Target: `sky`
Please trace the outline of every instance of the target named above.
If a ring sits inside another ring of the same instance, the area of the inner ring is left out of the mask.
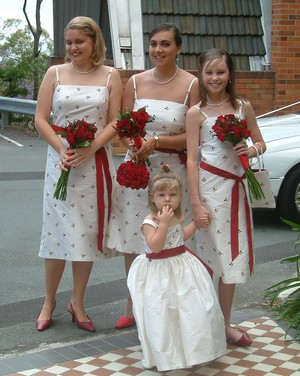
[[[24,25],[27,25],[27,22],[23,13],[23,8],[24,0],[6,0],[4,5],[3,3],[1,7],[0,17],[3,21],[9,18],[14,18],[21,19],[24,23]],[[52,0],[43,0],[41,7],[41,24],[42,28],[48,31],[53,40],[53,9]],[[27,0],[26,10],[28,17],[34,27],[36,25],[35,20],[35,14],[36,0]]]

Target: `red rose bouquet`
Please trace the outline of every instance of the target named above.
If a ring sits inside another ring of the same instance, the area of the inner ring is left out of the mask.
[[[120,115],[117,120],[116,126],[114,127],[117,131],[120,139],[126,138],[130,139],[137,150],[141,148],[142,144],[142,138],[144,138],[146,134],[145,128],[146,124],[153,121],[153,118],[146,111],[144,106],[136,111],[128,111],[124,112],[120,109]],[[142,162],[128,161],[123,163],[118,167],[116,179],[118,183],[123,186],[133,189],[138,189],[142,188],[145,189],[148,185],[150,175],[146,165],[149,161]]]
[[[95,134],[97,131],[97,127],[93,124],[86,122],[83,120],[74,120],[73,122],[68,124],[67,127],[56,132],[58,134],[65,138],[69,145],[68,149],[74,149],[84,147],[90,147],[91,143],[95,138]],[[56,187],[53,197],[61,200],[65,201],[67,196],[67,186],[69,175],[71,170],[70,168],[66,171],[62,171],[58,181]]]
[[[217,137],[221,142],[228,141],[234,146],[240,142],[250,137],[251,133],[247,126],[246,121],[233,114],[223,115],[217,117],[216,124],[212,127]],[[251,168],[248,157],[245,155],[240,155],[239,158],[246,175],[250,193],[256,200],[261,200],[259,199],[265,198],[264,193],[260,184],[256,179],[254,174]]]

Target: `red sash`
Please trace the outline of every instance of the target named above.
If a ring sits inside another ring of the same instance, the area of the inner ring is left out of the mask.
[[[109,164],[106,150],[103,147],[95,152],[96,171],[97,195],[98,217],[98,237],[97,235],[98,243],[98,247],[99,251],[103,253],[103,235],[105,219],[105,210],[104,187],[104,182],[106,182],[107,193],[108,201],[108,205],[107,222],[110,216],[112,203],[111,201],[112,191],[112,180],[109,168]],[[52,127],[56,133],[65,131],[65,127],[58,126],[53,124]]]
[[[240,177],[229,172],[210,165],[203,161],[202,160],[199,167],[214,174],[225,178],[235,180],[234,186],[233,184],[231,202],[232,200],[231,209],[231,255],[233,260],[238,256],[239,252],[238,224],[238,214],[239,192],[239,184],[241,184],[243,188],[244,192],[244,203],[246,216],[247,230],[248,243],[249,251],[249,261],[250,275],[253,271],[253,249],[251,227],[251,222],[250,209],[247,197],[245,185],[243,180],[245,175]]]
[[[177,256],[186,252],[190,253],[195,257],[204,265],[211,277],[213,276],[213,273],[211,268],[197,255],[190,249],[186,246],[182,245],[177,247],[163,250],[158,253],[146,253],[146,257],[151,261],[153,259],[162,259]]]
[[[173,154],[178,154],[180,161],[180,163],[185,165],[186,167],[187,159],[186,150],[182,150],[180,151],[176,149],[161,148],[157,148],[154,150],[160,151],[158,152]]]

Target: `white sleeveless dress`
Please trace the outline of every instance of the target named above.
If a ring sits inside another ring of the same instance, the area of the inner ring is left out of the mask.
[[[142,221],[150,212],[148,204],[148,188],[136,190],[129,188],[118,186],[115,197],[107,237],[107,247],[113,250],[124,253],[134,253],[139,254],[144,252],[143,246],[139,230]],[[135,96],[134,111],[145,106],[148,113],[155,118],[155,122],[151,122],[146,125],[146,131],[148,136],[155,136],[174,135],[182,133],[186,131],[185,123],[188,106],[186,105],[194,79],[189,84],[184,102],[182,103],[149,99],[139,99],[134,76],[133,80],[135,92]],[[192,213],[188,191],[187,173],[185,164],[181,162],[179,153],[163,152],[155,150],[149,157],[150,165],[148,168],[151,176],[161,169],[163,165],[169,165],[172,170],[181,176],[183,185],[183,195],[182,206],[185,219],[184,223],[189,223],[192,219]],[[195,249],[196,243],[194,238],[187,243],[190,248]],[[124,160],[131,160],[128,152]]]
[[[96,169],[96,157],[91,158],[78,167],[72,168],[69,176],[66,202],[52,198],[61,172],[59,165],[59,155],[50,145],[48,146],[44,188],[43,209],[43,223],[39,256],[44,258],[59,259],[73,261],[92,261],[106,256],[103,253],[103,240],[107,227],[108,215],[110,208],[110,189],[115,173],[110,143],[100,151]],[[107,80],[106,86],[97,86],[61,85],[59,81],[59,66],[57,66],[57,85],[54,92],[52,105],[53,119],[53,124],[64,127],[70,122],[83,119],[88,122],[93,123],[98,127],[98,135],[107,124],[107,117],[109,96],[108,85],[111,74],[110,70]],[[66,145],[69,144],[63,139]]]
[[[129,272],[127,283],[133,303],[133,309],[145,362],[149,366],[157,366],[159,371],[184,368],[211,361],[227,353],[226,347],[225,328],[223,317],[213,283],[208,272],[199,259],[187,251],[185,253],[175,256],[162,259],[148,259],[145,254],[138,256],[133,262]],[[182,226],[178,224],[169,228],[164,250],[184,245]],[[146,218],[144,222],[158,228],[157,223]],[[151,253],[143,236],[142,236],[145,252]]]
[[[248,279],[254,268],[254,254],[252,242],[253,232],[252,215],[251,210],[247,217],[245,205],[249,205],[248,190],[246,179],[244,183],[238,183],[238,198],[236,195],[232,196],[232,191],[235,181],[212,173],[202,168],[200,163],[200,176],[199,187],[201,200],[203,204],[210,212],[212,219],[210,225],[206,228],[200,229],[197,235],[198,245],[197,253],[212,269],[215,277],[222,277],[224,283],[243,283]],[[195,106],[206,118],[201,128],[200,133],[201,156],[203,161],[210,165],[237,176],[243,176],[244,172],[239,159],[236,154],[232,149],[232,144],[225,142],[222,143],[214,134],[212,127],[215,123],[217,117],[208,117],[199,107]],[[242,101],[238,115],[243,119],[242,106]],[[232,215],[232,203],[236,209]],[[232,239],[236,237],[235,241]]]

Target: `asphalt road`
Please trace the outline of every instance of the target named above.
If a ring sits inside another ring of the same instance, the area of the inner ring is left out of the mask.
[[[112,332],[114,323],[121,314],[125,304],[126,292],[125,274],[123,264],[123,258],[119,257],[96,263],[91,276],[86,296],[86,307],[97,328],[97,332],[93,334],[80,330],[71,324],[71,319],[65,310],[69,300],[72,282],[70,265],[67,265],[57,296],[57,306],[54,317],[55,323],[51,329],[41,333],[36,331],[34,323],[43,301],[44,287],[44,279],[43,260],[37,256],[39,246],[42,214],[42,200],[43,180],[46,155],[46,144],[41,138],[26,135],[10,129],[0,129],[0,301],[0,356],[5,357],[33,350],[39,350],[54,343],[63,343],[84,340]],[[297,234],[286,226],[276,216],[276,212],[272,211],[254,211],[254,244],[256,251],[256,270],[252,279],[246,285],[237,287],[234,310],[262,309],[263,293],[265,288],[295,273],[294,266],[280,264],[279,260],[294,253],[293,242]],[[122,158],[116,156],[115,161],[117,167]]]

